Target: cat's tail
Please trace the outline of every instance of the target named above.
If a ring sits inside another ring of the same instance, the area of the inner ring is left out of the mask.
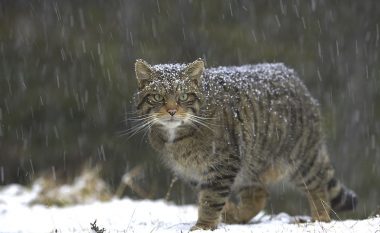
[[[343,211],[355,210],[356,207],[358,203],[358,198],[355,192],[349,189],[343,185],[340,181],[335,178],[333,178],[329,181],[328,186],[328,191],[330,199],[330,203],[331,207],[333,210],[338,212]]]

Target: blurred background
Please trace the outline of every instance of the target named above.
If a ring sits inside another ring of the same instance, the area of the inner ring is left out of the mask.
[[[251,1],[247,0],[171,1],[167,0],[141,1],[50,1],[7,1],[0,1],[0,186],[15,183],[29,185],[41,176],[50,177],[52,182],[63,183],[70,182],[85,169],[95,169],[108,186],[112,193],[118,192],[120,196],[157,199],[166,197],[173,176],[162,165],[157,155],[149,146],[142,134],[130,138],[121,135],[131,124],[124,120],[133,112],[132,96],[136,89],[133,63],[139,57],[151,63],[177,63],[190,62],[202,56],[207,62],[207,66],[233,65],[268,62],[282,62],[295,69],[312,93],[320,102],[323,114],[326,138],[338,178],[358,193],[360,200],[359,208],[350,216],[357,217],[366,217],[379,205],[380,186],[380,3],[375,0],[362,1],[298,0],[271,0]],[[308,214],[308,207],[305,201],[300,201],[300,194],[286,185],[281,184],[274,187],[275,191],[268,202],[267,211],[275,213],[286,211],[292,214]],[[168,199],[178,204],[194,203],[197,195],[179,180],[173,186]],[[123,178],[133,182],[128,187],[120,188]]]

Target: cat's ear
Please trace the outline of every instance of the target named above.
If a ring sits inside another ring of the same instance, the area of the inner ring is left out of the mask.
[[[151,81],[153,72],[152,67],[145,61],[141,59],[137,59],[135,63],[135,70],[136,76],[138,83],[139,88],[141,88],[145,86],[147,82]]]
[[[204,61],[200,58],[195,61],[189,64],[184,70],[185,77],[190,79],[191,80],[197,84],[195,85],[199,85],[201,81],[202,75],[204,71]]]

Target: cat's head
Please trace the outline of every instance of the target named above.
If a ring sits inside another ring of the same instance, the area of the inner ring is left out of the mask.
[[[136,98],[137,109],[140,115],[149,119],[152,124],[158,124],[170,128],[175,128],[182,125],[190,125],[197,120],[197,115],[203,100],[202,91],[202,81],[204,69],[204,62],[200,59],[188,64],[171,64],[151,65],[142,60],[137,60],[135,64],[135,70],[138,83],[138,92]]]

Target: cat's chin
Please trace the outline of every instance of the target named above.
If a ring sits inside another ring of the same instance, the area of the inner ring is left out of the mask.
[[[160,121],[161,124],[164,128],[172,130],[175,129],[180,126],[184,124],[184,121],[183,120],[175,119],[169,119],[171,120],[166,120]]]

